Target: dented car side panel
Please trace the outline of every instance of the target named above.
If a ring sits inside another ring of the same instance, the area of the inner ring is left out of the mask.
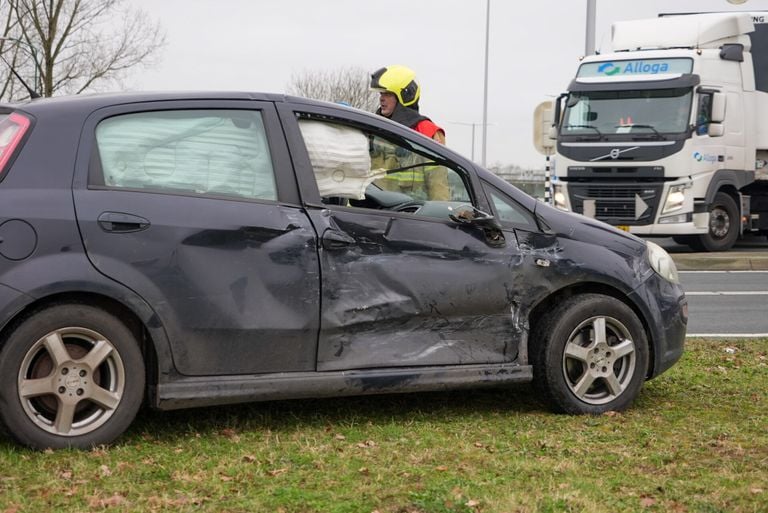
[[[341,248],[321,244],[320,257],[323,278],[321,328],[318,350],[318,370],[330,370],[417,365],[446,365],[509,362],[515,360],[520,334],[514,315],[515,296],[524,285],[515,266],[519,265],[514,238],[503,247],[491,247],[480,228],[435,220],[415,219],[410,216],[337,208],[312,212],[313,221],[324,233],[335,232],[349,237],[350,242]]]

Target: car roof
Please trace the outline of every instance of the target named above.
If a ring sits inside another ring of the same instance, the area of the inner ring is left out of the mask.
[[[275,93],[235,91],[143,91],[141,92],[120,92],[76,95],[41,98],[13,103],[1,103],[0,108],[21,110],[31,113],[60,109],[80,109],[91,111],[105,107],[124,104],[169,101],[200,100],[246,100],[280,102],[289,101],[300,103],[319,105],[338,105],[325,102]]]

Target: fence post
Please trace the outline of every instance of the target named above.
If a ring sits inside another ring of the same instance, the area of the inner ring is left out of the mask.
[[[552,203],[552,194],[551,177],[550,160],[550,156],[548,153],[546,156],[545,174],[545,178],[544,203],[551,205]]]

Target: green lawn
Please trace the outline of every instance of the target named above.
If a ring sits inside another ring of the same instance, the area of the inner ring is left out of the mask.
[[[0,513],[55,511],[165,511],[418,513],[447,512],[768,512],[768,339],[756,340],[690,340],[682,362],[647,385],[631,411],[596,417],[554,415],[535,399],[531,387],[463,392],[279,402],[163,413],[143,410],[127,435],[112,447],[87,452],[67,451],[36,453],[20,448],[0,437]]]

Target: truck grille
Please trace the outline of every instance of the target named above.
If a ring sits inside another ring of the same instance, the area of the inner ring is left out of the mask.
[[[615,225],[645,225],[653,223],[663,188],[662,184],[597,184],[569,183],[570,202],[574,212],[586,215],[594,214],[596,219]]]

